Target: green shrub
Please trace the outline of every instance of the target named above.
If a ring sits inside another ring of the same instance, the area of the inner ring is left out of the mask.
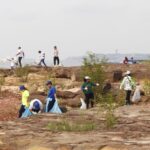
[[[114,114],[115,113],[109,112],[108,111],[105,117],[106,121],[106,127],[108,128],[112,128],[116,125],[117,121],[117,119]]]
[[[102,93],[103,85],[106,78],[105,73],[103,67],[103,65],[107,62],[103,59],[99,59],[96,55],[97,54],[91,53],[90,53],[83,59],[83,63],[81,77],[84,78],[84,76],[90,76],[92,80],[92,82],[99,83],[100,85],[99,87],[95,88],[94,89],[96,100],[98,96],[100,96],[98,95]]]
[[[93,53],[89,53],[87,57],[84,58],[82,69],[82,77],[86,76],[90,76],[91,77],[93,82],[101,84],[99,85],[101,86],[94,88],[94,91],[96,100],[99,104],[100,105],[100,109],[104,109],[106,112],[105,118],[106,120],[106,127],[108,128],[112,128],[117,122],[117,120],[115,116],[114,117],[114,112],[115,108],[120,104],[116,104],[116,98],[113,93],[103,94],[103,86],[106,79],[106,75],[104,69],[104,64],[106,67],[107,61],[105,58],[101,59],[100,59]]]
[[[112,94],[111,92],[107,94],[102,96],[103,97],[99,97],[99,101],[100,107],[102,110],[103,108],[106,113],[105,116],[105,121],[106,119],[105,123],[107,128],[113,128],[116,123],[117,123],[117,119],[114,114],[114,110],[119,106],[121,105],[118,103],[116,103],[116,98],[113,94],[113,92]]]

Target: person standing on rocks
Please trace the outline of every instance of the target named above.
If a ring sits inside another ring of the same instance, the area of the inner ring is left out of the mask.
[[[124,77],[122,82],[120,86],[120,89],[124,89],[126,93],[126,97],[125,101],[126,105],[131,105],[131,101],[130,98],[131,100],[131,95],[132,91],[134,88],[135,84],[133,80],[132,81],[131,73],[132,72],[128,71],[125,73],[125,77]]]
[[[45,109],[46,112],[57,113],[62,113],[58,105],[56,98],[56,88],[53,86],[51,81],[49,81],[51,80],[47,81],[46,85],[48,89],[48,93],[46,101],[46,111]]]
[[[96,84],[92,82],[91,83],[91,78],[89,76],[85,76],[84,78],[84,82],[82,86],[82,90],[85,96],[86,108],[89,109],[89,105],[91,102],[91,107],[95,106],[94,105],[94,96],[93,87],[98,86],[100,85],[97,83]]]
[[[39,65],[40,66],[42,66],[42,63],[46,68],[47,66],[45,62],[45,53],[41,51],[38,51],[40,60]]]
[[[27,107],[28,109],[29,106],[29,101],[28,100],[30,95],[29,92],[24,85],[21,85],[19,88],[20,91],[22,96],[22,102],[19,112],[19,118],[21,118]]]
[[[55,47],[54,45],[54,66],[59,66],[60,62],[59,56],[59,52],[56,45]]]
[[[21,47],[18,47],[18,51],[16,55],[18,58],[18,62],[20,67],[22,67],[22,59],[23,59],[25,55],[24,52]]]

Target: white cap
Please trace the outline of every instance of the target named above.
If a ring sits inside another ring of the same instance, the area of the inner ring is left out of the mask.
[[[124,73],[126,74],[124,75],[127,75],[132,74],[130,73],[132,72],[128,71]]]
[[[86,81],[87,80],[92,79],[88,76],[85,76]]]

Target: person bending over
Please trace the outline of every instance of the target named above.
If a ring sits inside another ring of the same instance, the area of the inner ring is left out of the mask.
[[[34,113],[32,114],[37,114],[42,112],[43,106],[42,102],[38,99],[35,99],[31,101],[30,104],[29,108],[30,112]]]

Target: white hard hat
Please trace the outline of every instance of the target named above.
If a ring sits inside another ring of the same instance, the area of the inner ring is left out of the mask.
[[[85,76],[86,81],[87,80],[92,79],[88,76]]]

